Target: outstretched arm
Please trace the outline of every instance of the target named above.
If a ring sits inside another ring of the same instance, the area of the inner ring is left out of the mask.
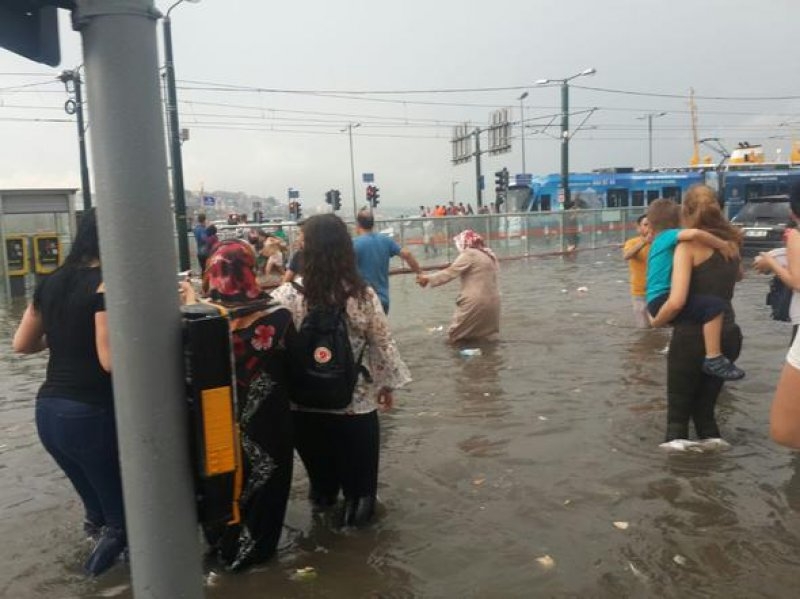
[[[678,235],[678,242],[689,241],[696,241],[706,246],[719,251],[727,259],[732,259],[739,256],[738,244],[732,241],[726,241],[706,231],[699,229],[683,229]]]
[[[422,270],[418,262],[412,253],[407,248],[403,247],[400,251],[399,254],[403,260],[407,263],[414,272],[418,275],[422,274]]]

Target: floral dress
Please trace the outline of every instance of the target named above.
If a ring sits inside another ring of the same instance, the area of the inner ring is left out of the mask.
[[[350,343],[355,357],[359,356],[366,345],[363,362],[370,374],[370,382],[360,377],[351,402],[346,408],[339,410],[324,410],[328,414],[366,414],[377,409],[376,395],[381,388],[396,389],[410,382],[411,378],[409,370],[401,358],[391,333],[388,320],[381,306],[379,298],[372,288],[368,288],[368,301],[360,301],[351,297],[346,306]],[[293,316],[295,327],[299,329],[308,311],[303,294],[291,283],[287,283],[270,292],[273,299],[288,307]],[[293,404],[292,409],[300,411],[318,411]]]
[[[207,539],[220,562],[229,570],[237,570],[264,561],[274,554],[281,535],[292,475],[293,457],[292,423],[288,397],[286,371],[286,345],[295,331],[290,312],[264,298],[242,304],[218,304],[229,311],[236,377],[236,410],[243,467],[243,481],[239,503],[241,520],[239,524],[206,529]]]

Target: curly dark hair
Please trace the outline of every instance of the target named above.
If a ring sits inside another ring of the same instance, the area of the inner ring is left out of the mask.
[[[357,270],[352,240],[344,222],[334,214],[322,214],[309,217],[302,226],[304,236],[303,263],[303,280],[304,296],[309,307],[326,306],[343,307],[351,296],[365,302],[367,297],[367,287]]]

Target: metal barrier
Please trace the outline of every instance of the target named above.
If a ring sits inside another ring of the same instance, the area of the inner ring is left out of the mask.
[[[408,248],[423,266],[450,262],[456,258],[457,251],[452,242],[453,237],[464,230],[471,229],[479,233],[501,259],[508,259],[565,252],[570,244],[579,249],[591,249],[620,244],[635,233],[637,217],[643,213],[643,208],[602,209],[438,217],[411,217],[387,219],[376,219],[374,231],[393,237],[400,246]],[[269,223],[218,226],[219,239],[246,238],[251,229],[271,230]],[[291,248],[298,236],[298,225],[282,225]],[[190,250],[193,268],[197,265],[195,244],[193,236],[190,240]]]

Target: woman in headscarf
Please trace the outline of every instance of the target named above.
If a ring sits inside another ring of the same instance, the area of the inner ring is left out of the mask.
[[[238,570],[266,560],[275,553],[281,534],[292,476],[293,452],[292,426],[287,385],[287,361],[285,347],[295,333],[291,312],[276,303],[259,287],[256,277],[256,256],[252,246],[242,240],[222,241],[209,257],[204,275],[204,286],[207,290],[209,303],[222,307],[229,314],[235,365],[236,391],[236,410],[243,467],[243,483],[239,504],[241,519],[240,524],[217,527],[206,527],[206,537],[220,562],[229,570]]]
[[[491,337],[499,333],[500,309],[500,297],[497,278],[498,270],[498,260],[493,251],[485,245],[483,238],[471,229],[467,229],[453,238],[459,254],[455,261],[443,270],[430,275],[418,275],[417,282],[422,287],[429,285],[436,287],[460,277],[461,283],[461,290],[456,300],[456,309],[448,333],[450,342]]]

